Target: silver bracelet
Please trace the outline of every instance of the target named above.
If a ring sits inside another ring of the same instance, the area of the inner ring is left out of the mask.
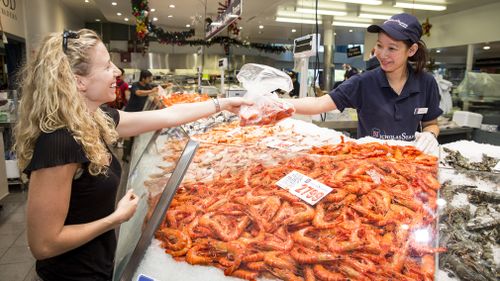
[[[215,106],[216,112],[220,112],[221,110],[220,102],[219,102],[218,98],[213,98],[212,100]]]

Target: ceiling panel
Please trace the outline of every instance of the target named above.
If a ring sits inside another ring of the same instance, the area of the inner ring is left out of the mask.
[[[314,7],[315,0],[243,0],[242,18],[237,23],[241,28],[240,39],[256,42],[292,43],[294,38],[307,34],[314,33],[315,25],[276,22],[275,19],[278,9],[289,9],[293,12],[297,5]],[[150,19],[159,18],[154,23],[165,28],[166,30],[175,31],[187,30],[186,23],[197,29],[197,36],[202,36],[205,17],[215,18],[219,4],[223,0],[149,0],[149,7],[157,10],[150,14]],[[131,5],[129,0],[89,0],[89,4],[82,0],[60,0],[66,5],[72,9],[86,21],[96,21],[94,19],[134,25],[135,21],[131,11]],[[403,10],[406,12],[415,14],[422,21],[426,18],[460,11],[498,2],[498,0],[444,0],[447,4],[447,10],[440,12]],[[358,39],[363,37],[365,28],[335,27],[335,44],[352,44],[363,43]],[[370,6],[336,2],[332,0],[319,0],[320,5],[330,5],[327,3],[335,3],[345,7],[349,16],[356,16],[359,10],[379,9],[386,7],[392,8],[393,0],[383,0],[383,6]],[[500,54],[500,43],[491,43],[492,48],[486,51],[482,49],[483,44],[476,44],[475,56],[480,57],[489,56],[493,53]],[[466,47],[455,47],[443,48],[440,54],[434,53],[434,55],[465,55]],[[296,13],[299,18],[308,16]],[[323,28],[319,25],[320,34]],[[263,29],[259,29],[259,25],[263,25]],[[123,19],[129,18],[128,23]],[[118,5],[111,5],[114,1]],[[169,6],[174,4],[175,8]],[[297,32],[292,32],[293,28]],[[118,11],[121,15],[117,15]]]

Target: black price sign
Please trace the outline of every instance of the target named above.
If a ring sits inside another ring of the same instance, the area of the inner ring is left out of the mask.
[[[361,55],[362,54],[361,51],[361,47],[359,46],[354,46],[356,47],[348,48],[347,49],[347,56],[348,58]]]

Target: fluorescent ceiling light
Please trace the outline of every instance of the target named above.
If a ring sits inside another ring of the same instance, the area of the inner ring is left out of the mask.
[[[171,8],[175,8],[175,5],[172,4],[168,6]]]
[[[334,26],[338,26],[355,27],[360,27],[365,28],[371,25],[371,23],[367,23],[353,22],[347,22],[337,21],[333,21],[332,24]]]
[[[347,12],[343,11],[336,11],[332,10],[318,9],[317,12],[317,14],[322,15],[344,16],[347,15]],[[315,9],[309,8],[303,8],[297,7],[296,10],[296,12],[300,13],[309,14],[316,14],[316,11]]]
[[[157,10],[155,8],[151,8],[150,11],[151,12],[155,12]]]
[[[404,12],[404,10],[400,8],[396,8],[392,7],[392,3],[391,2],[391,6],[373,6],[361,5],[359,14],[360,13],[375,14],[390,14],[392,15],[402,13]]]
[[[442,11],[446,10],[446,6],[442,5],[421,4],[415,3],[399,2],[394,3],[394,7],[401,8],[414,9],[423,10]]]
[[[122,14],[123,13],[117,12],[117,16],[121,16]]]
[[[484,50],[488,50],[492,48],[488,45],[483,47]]]
[[[188,28],[192,26],[190,24],[186,24],[187,29]]]
[[[296,29],[292,29],[291,32],[294,33],[296,32]]]
[[[277,17],[276,18],[276,22],[296,23],[309,24],[316,24],[316,21],[313,19],[294,18]],[[322,24],[322,20],[318,20],[318,24]]]
[[[442,50],[438,49],[437,48],[436,53],[441,53],[441,51]]]
[[[114,6],[118,5],[117,4],[117,2],[112,2],[111,4]]]
[[[365,13],[360,13],[359,16],[360,18],[377,19],[385,20],[389,19],[392,15],[377,14]]]
[[[421,2],[431,4],[441,4],[446,5],[447,0],[418,0],[414,1],[410,1],[413,2]]]
[[[346,22],[350,22],[363,23],[369,24],[373,23],[373,20],[366,18],[361,18],[353,16],[348,16],[342,17],[338,16],[340,17],[334,17],[334,21]]]
[[[295,10],[295,8],[292,9],[294,10],[285,10],[279,9],[276,14],[277,17],[292,18],[306,19],[315,20],[315,15],[309,14],[298,14]]]
[[[128,18],[124,18],[125,21],[129,21],[129,19]]]
[[[318,9],[335,10],[340,10],[342,11],[347,9],[347,5],[346,3],[342,3],[327,1],[318,1]],[[316,6],[316,1],[314,0],[297,0],[295,7],[305,7],[314,9]]]
[[[263,29],[265,27],[263,25],[259,25],[259,29]]]
[[[359,4],[374,5],[380,5],[384,2],[380,0],[329,0],[332,1],[338,2],[351,3]]]
[[[153,21],[158,21],[158,19],[159,18],[155,17],[154,16]]]

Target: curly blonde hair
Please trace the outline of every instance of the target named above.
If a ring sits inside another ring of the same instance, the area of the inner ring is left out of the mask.
[[[24,66],[21,77],[21,100],[19,110],[19,120],[15,128],[15,141],[14,148],[17,154],[21,170],[25,169],[33,158],[34,147],[41,132],[50,133],[62,128],[69,130],[77,142],[81,144],[87,157],[90,161],[88,168],[91,175],[105,174],[110,164],[111,156],[105,144],[115,143],[118,137],[113,120],[100,109],[92,113],[88,110],[87,106],[77,88],[75,75],[87,76],[91,70],[91,58],[88,52],[102,41],[94,31],[86,29],[82,29],[77,32],[79,38],[68,38],[66,54],[63,50],[63,37],[61,33],[52,33],[43,40],[32,61]]]

